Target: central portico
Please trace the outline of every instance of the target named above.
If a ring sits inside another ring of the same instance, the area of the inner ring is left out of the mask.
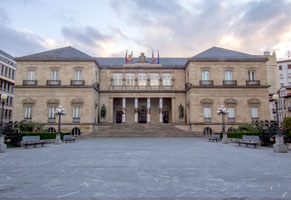
[[[113,123],[172,123],[172,98],[142,97],[136,98],[125,97],[123,98],[113,98]]]

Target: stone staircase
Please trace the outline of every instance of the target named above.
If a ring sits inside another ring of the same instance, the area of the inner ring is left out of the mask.
[[[193,137],[200,136],[200,134],[194,132],[186,131],[180,129],[171,124],[106,124],[102,125],[98,125],[98,131],[94,133],[82,136],[84,138],[99,138],[114,137],[118,138],[127,137]]]

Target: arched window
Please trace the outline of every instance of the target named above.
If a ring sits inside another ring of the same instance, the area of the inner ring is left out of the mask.
[[[48,130],[49,133],[55,133],[56,131],[56,129],[52,127],[51,126]]]
[[[72,135],[80,135],[81,133],[79,128],[76,127],[72,129]]]
[[[207,126],[204,130],[204,135],[212,135],[212,129],[208,127]]]

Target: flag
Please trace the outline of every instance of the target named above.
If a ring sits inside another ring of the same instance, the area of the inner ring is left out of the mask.
[[[127,51],[126,49],[125,61],[126,65],[127,63],[128,60],[127,59]]]
[[[132,51],[127,60],[127,61],[131,62],[129,61],[133,61],[133,51]]]
[[[155,64],[155,59],[153,49],[152,52],[152,63]]]
[[[158,59],[157,63],[160,64],[159,51],[158,49]]]

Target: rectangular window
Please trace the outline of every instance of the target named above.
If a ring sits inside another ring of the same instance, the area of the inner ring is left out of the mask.
[[[15,79],[15,70],[12,70],[12,79]]]
[[[204,118],[211,118],[211,111],[210,107],[205,107],[203,108]]]
[[[233,107],[229,107],[227,108],[228,112],[228,118],[235,118],[234,109]]]
[[[251,107],[251,118],[254,119],[258,119],[258,107]]]
[[[77,81],[82,80],[82,71],[80,70],[75,70],[75,80],[79,80]]]
[[[171,73],[163,73],[162,76],[162,85],[165,86],[171,86],[172,84],[172,77]]]
[[[159,74],[157,73],[153,73],[151,74],[150,75],[150,85],[153,86],[159,86]]]
[[[30,106],[25,106],[25,110],[24,117],[26,119],[31,119],[32,118],[31,113],[32,107]]]
[[[122,86],[123,84],[122,78],[123,78],[122,74],[120,73],[114,73],[113,76],[113,85],[116,86]]]
[[[283,79],[283,74],[280,74],[280,79]]]
[[[9,68],[8,71],[8,77],[11,78],[11,68]]]
[[[232,80],[232,71],[228,70],[226,71],[225,72],[225,80]]]
[[[80,107],[78,106],[74,106],[73,109],[73,118],[78,119],[80,118]]]
[[[289,64],[288,67],[288,69],[291,69],[291,64]]]
[[[28,79],[26,80],[35,80],[35,71],[33,70],[29,70],[28,73]]]
[[[47,114],[49,114],[48,118],[51,119],[55,119],[56,118],[55,115],[56,107],[52,106],[50,106],[49,109],[49,113]]]
[[[202,80],[209,80],[209,71],[202,71]]]
[[[255,71],[249,71],[248,73],[249,79],[250,81],[254,81],[255,79]]]
[[[133,73],[126,73],[125,77],[126,75],[126,85],[129,86],[134,86],[135,84],[135,74]]]
[[[138,85],[141,86],[147,86],[147,74],[143,73],[139,73],[138,76]]]
[[[282,70],[282,65],[280,65],[279,68],[279,70]]]
[[[58,71],[56,70],[52,70],[51,73],[51,80],[59,80],[58,77]]]

